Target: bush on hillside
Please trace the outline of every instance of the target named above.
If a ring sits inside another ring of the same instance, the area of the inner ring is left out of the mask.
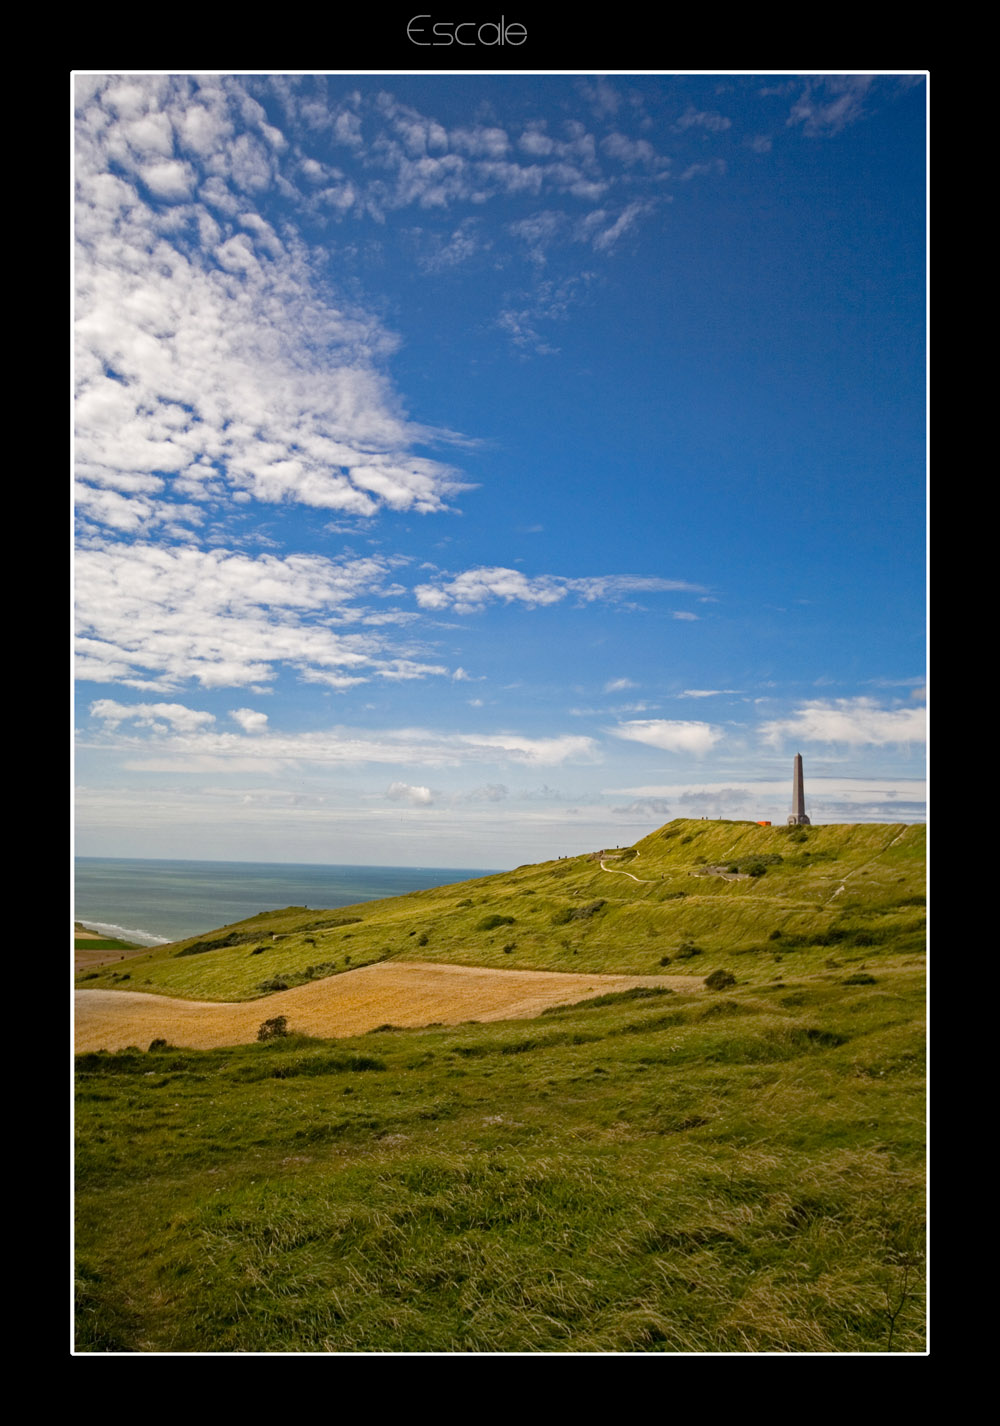
[[[684,940],[675,952],[678,959],[688,959],[703,953],[702,949],[689,940]]]
[[[290,1033],[287,1028],[287,1016],[278,1016],[266,1020],[260,1025],[257,1035],[257,1040],[263,1042],[286,1036]]]
[[[553,914],[552,925],[562,925],[572,921],[589,919],[600,911],[608,903],[603,899],[599,899],[584,906],[575,908],[566,908]]]
[[[718,969],[705,978],[705,987],[714,991],[723,989],[729,986],[736,984],[736,977],[729,971],[722,969]]]

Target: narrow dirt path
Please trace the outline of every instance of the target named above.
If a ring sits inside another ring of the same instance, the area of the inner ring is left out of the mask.
[[[601,870],[613,874],[617,874],[624,875],[637,882],[643,884],[655,884],[654,879],[640,878],[620,869],[606,866],[603,860],[599,863]],[[640,853],[636,852],[635,860],[638,860]]]

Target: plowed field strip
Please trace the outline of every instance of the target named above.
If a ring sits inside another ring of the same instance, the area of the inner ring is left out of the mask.
[[[229,1003],[186,1001],[138,992],[85,990],[75,992],[76,1052],[101,1049],[116,1050],[133,1044],[145,1049],[155,1037],[183,1047],[208,1048],[254,1041],[264,1019],[286,1015],[289,1030],[321,1037],[340,1037],[361,1034],[387,1023],[402,1027],[534,1017],[549,1007],[640,986],[692,991],[702,988],[700,977],[595,975],[534,971],[510,971],[423,963],[383,962],[249,1002]]]

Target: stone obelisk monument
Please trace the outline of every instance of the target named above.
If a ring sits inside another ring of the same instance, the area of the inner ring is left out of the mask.
[[[803,765],[801,754],[795,754],[793,774],[792,811],[787,820],[789,825],[812,825],[805,811],[804,792]]]

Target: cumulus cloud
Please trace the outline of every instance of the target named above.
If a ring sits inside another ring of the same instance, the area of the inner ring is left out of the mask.
[[[773,720],[762,725],[761,734],[765,741],[777,747],[787,742],[846,744],[850,746],[879,746],[919,743],[926,741],[926,723],[924,709],[911,707],[885,708],[869,697],[828,701],[818,700],[807,702],[786,718]]]
[[[267,128],[239,84],[144,78],[125,84],[111,80],[84,99],[78,122],[77,282],[78,472],[85,487],[123,491],[117,502],[87,500],[86,515],[122,530],[146,526],[157,512],[148,490],[141,496],[124,493],[137,476],[155,475],[162,485],[161,502],[172,497],[174,481],[184,480],[187,493],[208,480],[214,491],[369,516],[383,507],[424,512],[442,509],[461,484],[450,467],[412,452],[435,435],[408,422],[384,369],[396,342],[369,313],[348,306],[317,282],[308,251],[292,234],[283,242],[263,216],[246,208],[246,197],[271,185],[283,139]],[[248,111],[265,143],[247,131],[234,138],[237,123],[246,127]],[[175,135],[189,157],[168,156]]]
[[[194,710],[178,703],[147,703],[126,705],[108,699],[94,701],[90,707],[90,715],[101,720],[108,729],[114,729],[124,722],[133,722],[138,726],[148,727],[158,730],[164,730],[165,725],[178,732],[194,732],[215,722],[214,714],[204,711]]]
[[[239,687],[270,683],[281,666],[291,667],[304,679],[340,686],[375,676],[396,680],[448,673],[444,667],[400,654],[382,632],[344,633],[330,627],[332,617],[348,618],[349,601],[360,594],[378,592],[393,562],[378,558],[331,560],[312,555],[258,556],[186,546],[96,544],[78,553],[78,675],[89,679],[167,688],[192,679],[205,687]]]
[[[386,797],[394,801],[407,803],[413,806],[428,806],[434,801],[429,787],[413,785],[397,781],[390,784],[386,792]]]
[[[723,736],[723,730],[707,723],[695,721],[654,719],[656,720],[631,720],[606,730],[616,737],[649,745],[666,751],[699,755],[709,752]]]
[[[261,733],[268,727],[268,714],[247,708],[242,708],[229,711],[229,716],[241,726],[246,733]]]

